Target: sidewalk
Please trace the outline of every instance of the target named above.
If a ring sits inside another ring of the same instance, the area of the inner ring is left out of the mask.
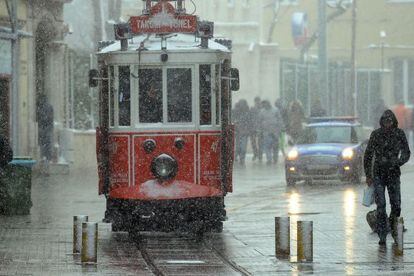
[[[129,241],[127,233],[112,233],[108,224],[99,223],[99,247],[98,258],[99,264],[95,266],[81,266],[80,257],[72,254],[72,235],[73,215],[84,214],[89,215],[89,221],[100,221],[103,217],[105,203],[104,198],[98,197],[96,188],[97,178],[91,173],[79,175],[73,172],[69,175],[61,176],[55,175],[45,178],[33,177],[32,194],[33,207],[29,216],[14,216],[8,217],[0,216],[0,275],[92,275],[153,275],[148,270],[136,246]]]

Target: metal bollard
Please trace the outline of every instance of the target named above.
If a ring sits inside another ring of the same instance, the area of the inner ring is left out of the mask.
[[[290,254],[290,218],[288,217],[275,217],[275,252],[276,258],[289,258]]]
[[[98,228],[98,223],[94,222],[84,222],[82,225],[82,239],[81,262],[84,263],[97,263],[97,250]]]
[[[297,261],[300,262],[313,262],[313,222],[311,221],[298,221],[297,224]]]
[[[73,253],[75,254],[79,254],[81,253],[82,243],[82,223],[88,221],[88,216],[84,215],[73,216]]]
[[[404,222],[403,217],[398,217],[397,220],[397,236],[396,241],[397,245],[396,252],[398,255],[403,255],[404,237]]]

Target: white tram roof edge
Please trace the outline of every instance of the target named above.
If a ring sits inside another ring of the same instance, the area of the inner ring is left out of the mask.
[[[198,37],[196,40],[194,34],[184,34],[178,33],[166,39],[167,51],[198,51],[203,50],[207,51],[210,50],[230,53],[231,51],[225,46],[219,43],[214,41],[213,39],[209,39],[208,48],[204,49],[200,47],[201,40]],[[139,49],[141,42],[145,40],[144,45],[145,49],[149,51],[161,51],[161,37],[156,37],[153,33],[147,40],[148,35],[141,35],[135,36],[131,39],[128,40],[128,50],[123,52],[136,51]],[[97,54],[105,54],[113,52],[121,52],[121,45],[120,41],[115,41],[115,42],[101,49]]]

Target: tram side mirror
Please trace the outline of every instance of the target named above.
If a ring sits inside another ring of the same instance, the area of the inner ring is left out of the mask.
[[[89,87],[97,87],[99,82],[99,71],[96,69],[91,69],[89,72]]]
[[[239,70],[236,68],[231,68],[230,73],[231,80],[230,83],[230,89],[233,91],[238,91],[240,88],[239,74]]]

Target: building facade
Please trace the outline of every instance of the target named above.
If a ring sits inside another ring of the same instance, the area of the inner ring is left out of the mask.
[[[333,115],[353,114],[353,97],[357,98],[358,111],[374,108],[376,99],[383,98],[388,106],[401,101],[412,105],[414,101],[414,72],[414,29],[410,27],[414,22],[414,0],[358,0],[355,21],[355,46],[357,70],[357,88],[356,95],[352,95],[350,74],[352,45],[352,0],[329,0],[326,7],[327,21],[327,54],[330,70],[329,77],[330,81],[328,94],[321,99]],[[300,45],[295,44],[295,40],[292,34],[292,18],[299,13],[305,14],[307,19],[304,25],[306,38],[301,42],[306,42],[318,30],[319,0],[275,0],[263,1],[241,0],[217,0],[207,1],[197,0],[196,4],[197,12],[201,17],[215,22],[216,33],[231,38],[234,43],[234,64],[239,67],[241,75],[241,89],[234,99],[245,98],[251,102],[254,96],[259,95],[272,101],[280,96],[290,100],[296,98],[303,101],[308,112],[312,103],[318,95],[316,91],[320,90],[318,76],[318,41],[310,45],[304,60]],[[193,12],[192,3],[187,3],[187,12]],[[338,7],[340,1],[343,5]]]
[[[66,98],[68,92],[66,78],[67,71],[66,54],[67,46],[62,40],[69,30],[63,20],[63,6],[72,0],[1,0],[0,5],[0,75],[1,123],[0,128],[1,132],[9,137],[12,143],[15,155],[39,157],[39,148],[37,136],[37,100],[40,95],[45,95],[53,106],[55,126],[59,129],[63,129],[66,121]],[[59,133],[54,136],[58,149],[61,142]],[[55,152],[55,158],[58,158],[59,152]]]

